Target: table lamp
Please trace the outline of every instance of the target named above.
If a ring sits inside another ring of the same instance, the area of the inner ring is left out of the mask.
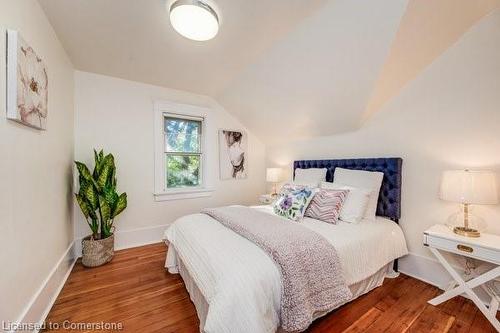
[[[281,175],[282,169],[278,168],[267,168],[266,171],[266,181],[272,183],[273,183],[273,189],[271,195],[273,197],[277,196],[276,185],[281,179]]]
[[[446,171],[443,173],[440,191],[440,199],[448,201],[457,202],[463,204],[463,213],[464,215],[463,226],[455,226],[454,232],[460,235],[470,237],[480,237],[479,231],[469,226],[469,204],[494,204],[498,203],[497,186],[495,173],[491,171],[452,170],[454,171]]]

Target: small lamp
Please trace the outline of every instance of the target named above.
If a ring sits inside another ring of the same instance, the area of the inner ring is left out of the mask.
[[[455,227],[453,231],[457,234],[469,237],[479,237],[481,232],[469,226],[469,204],[494,204],[498,203],[497,186],[495,174],[491,171],[453,170],[455,171],[446,171],[443,173],[440,192],[440,198],[447,201],[457,202],[463,204],[464,221],[464,225]]]
[[[278,168],[267,168],[266,171],[266,181],[272,183],[273,183],[273,191],[271,194],[272,198],[273,197],[277,196],[276,185],[281,179],[281,177],[282,169]]]

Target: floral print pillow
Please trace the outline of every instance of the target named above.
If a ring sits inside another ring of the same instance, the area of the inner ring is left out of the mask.
[[[314,190],[305,187],[287,192],[282,192],[279,197],[273,205],[274,213],[278,215],[289,219],[295,221],[300,221],[303,217],[306,209],[312,199],[314,195]]]
[[[279,193],[279,196],[282,196],[290,193],[290,192],[299,190],[307,188],[309,186],[290,183],[285,183],[282,187]]]

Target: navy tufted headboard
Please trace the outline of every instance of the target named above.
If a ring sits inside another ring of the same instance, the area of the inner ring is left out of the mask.
[[[311,168],[327,168],[326,182],[332,182],[335,168],[339,167],[347,169],[384,172],[384,176],[378,201],[377,211],[377,215],[386,217],[398,223],[401,215],[401,196],[402,174],[402,158],[363,158],[361,159],[347,159],[325,160],[302,160],[294,162],[294,179],[295,177],[295,169],[300,168],[304,169]]]

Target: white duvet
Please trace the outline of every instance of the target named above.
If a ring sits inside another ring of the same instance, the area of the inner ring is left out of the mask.
[[[193,214],[179,219],[170,226],[165,233],[165,238],[174,246],[169,248],[166,265],[170,272],[177,273],[177,256],[181,259],[185,267],[208,303],[208,311],[203,329],[205,333],[244,333],[275,332],[279,326],[279,319],[281,288],[280,273],[271,258],[256,245],[225,227],[209,216],[202,214]],[[341,262],[347,284],[351,285],[369,277],[393,260],[407,254],[406,243],[400,226],[389,220],[379,217],[374,221],[363,221],[359,224],[341,223],[334,225],[308,218],[300,222],[303,226],[323,235],[336,249]],[[253,208],[272,213],[270,206],[259,206]]]

